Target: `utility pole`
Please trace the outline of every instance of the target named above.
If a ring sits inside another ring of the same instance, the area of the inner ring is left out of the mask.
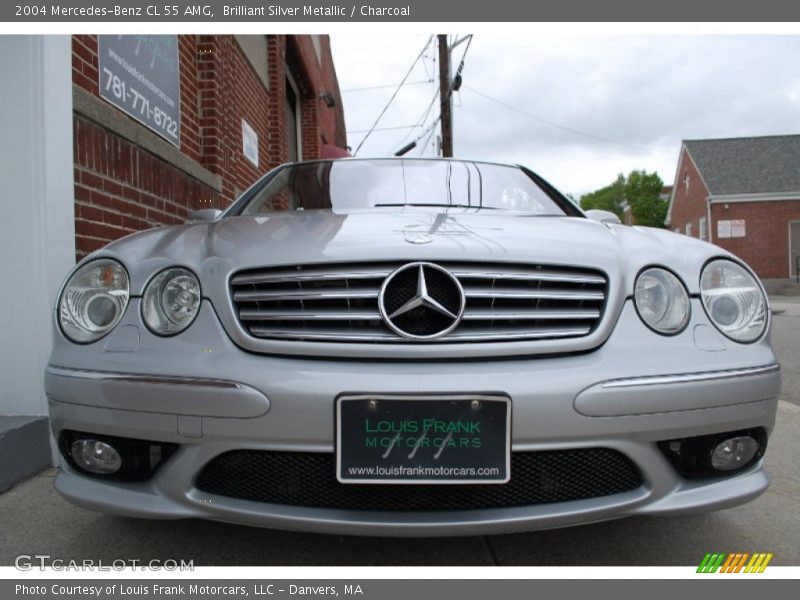
[[[453,123],[452,118],[451,89],[450,50],[446,33],[437,36],[438,40],[439,58],[439,67],[440,107],[442,142],[442,157],[453,157]]]
[[[468,42],[465,56],[473,36],[470,34],[454,40],[452,44],[448,45],[448,35],[438,35],[439,59],[440,108],[441,126],[441,151],[443,157],[453,157],[453,92],[458,90],[461,85],[461,74],[464,64],[463,55],[454,79],[452,75],[451,58],[453,49],[463,43]]]

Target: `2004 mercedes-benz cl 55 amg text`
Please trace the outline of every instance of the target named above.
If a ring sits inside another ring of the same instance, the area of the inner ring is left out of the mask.
[[[521,167],[466,161],[394,159],[347,159],[286,164],[267,174],[225,211],[201,211],[190,223],[147,231],[119,240],[85,258],[69,276],[57,301],[55,346],[45,375],[53,431],[63,457],[55,487],[70,501],[91,509],[144,518],[204,518],[286,529],[377,535],[449,535],[520,531],[577,524],[632,515],[664,515],[720,509],[752,500],[769,486],[762,460],[775,417],[781,375],[769,341],[770,312],[763,288],[745,263],[714,245],[663,230],[619,225],[602,213],[587,215],[535,174]]]

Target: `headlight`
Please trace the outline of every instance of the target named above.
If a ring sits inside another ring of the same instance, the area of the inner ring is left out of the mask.
[[[706,265],[701,276],[701,289],[702,301],[709,318],[722,333],[736,341],[745,343],[754,341],[761,336],[767,326],[767,301],[757,281],[748,271],[733,261],[718,258]]]
[[[682,282],[672,273],[664,269],[653,267],[641,272],[636,281],[634,298],[637,310],[641,318],[646,324],[657,332],[666,335],[676,334],[683,330],[688,322],[690,314],[690,307],[688,294]]]
[[[200,306],[201,296],[200,284],[196,276],[187,269],[175,267],[160,272],[150,281],[145,290],[142,303],[142,315],[147,326],[155,333],[159,335],[174,335],[186,329],[193,321],[196,316]]]
[[[60,326],[67,337],[76,343],[87,343],[96,341],[111,331],[118,323],[122,317],[129,299],[129,278],[123,266],[114,260],[108,259],[98,259],[83,265],[70,277],[64,288],[59,302],[58,315]]]

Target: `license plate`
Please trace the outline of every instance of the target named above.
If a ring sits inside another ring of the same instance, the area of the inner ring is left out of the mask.
[[[510,432],[511,412],[510,399],[502,396],[471,395],[457,396],[396,396],[360,395],[338,397],[336,405],[336,447],[337,479],[342,483],[433,484],[506,483],[510,478]]]

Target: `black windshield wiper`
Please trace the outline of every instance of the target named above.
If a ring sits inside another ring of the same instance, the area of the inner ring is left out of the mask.
[[[407,206],[414,207],[435,207],[458,208],[469,208],[485,210],[503,210],[495,207],[471,205],[457,204],[420,203],[386,203],[384,204],[376,204],[372,207],[403,207]]]

